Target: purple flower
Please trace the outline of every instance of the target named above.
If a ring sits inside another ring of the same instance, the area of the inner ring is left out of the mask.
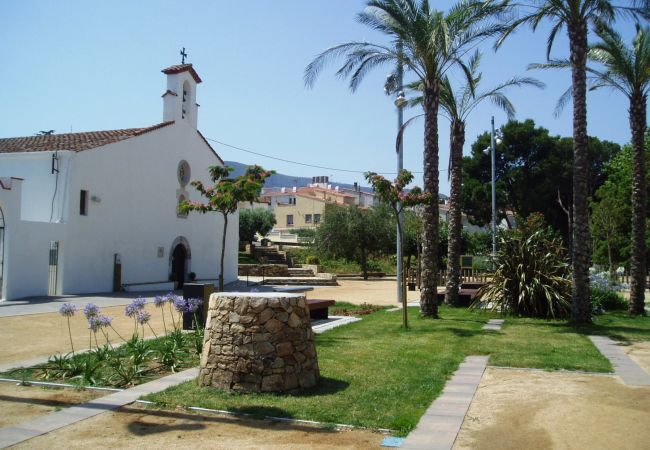
[[[186,300],[187,306],[187,312],[192,313],[196,312],[201,306],[203,303],[203,299],[199,298],[190,298]]]
[[[76,305],[69,303],[64,303],[59,310],[59,312],[62,316],[67,317],[73,317],[77,309]]]
[[[102,327],[110,327],[113,319],[114,318],[102,315],[98,317]]]
[[[145,306],[147,302],[147,300],[143,297],[138,297],[132,301],[132,304],[140,310],[142,310]]]
[[[136,306],[132,304],[128,304],[125,308],[125,315],[129,317],[134,317],[139,311],[139,310]]]
[[[146,304],[146,299],[142,297],[137,297],[139,298],[134,299],[130,304],[125,307],[125,314],[129,317],[134,317],[137,313],[143,309]]]
[[[89,327],[88,327],[91,331],[95,333],[96,332],[102,327],[101,319],[100,317],[95,315],[96,316],[90,316],[88,319],[88,323]]]
[[[155,296],[154,299],[154,303],[155,307],[159,307],[160,308],[164,306],[164,305],[168,300],[166,296]]]
[[[150,319],[151,318],[151,314],[149,312],[145,311],[139,311],[136,316],[136,319],[139,324],[143,325],[147,323]]]
[[[170,292],[164,296],[169,303],[173,304],[177,297],[178,297],[175,293],[171,292]]]
[[[100,312],[99,308],[94,304],[90,303],[85,306],[84,310],[84,314],[87,319],[89,319],[92,317],[98,316]]]
[[[180,296],[175,296],[173,303],[174,307],[179,313],[183,313],[188,312],[187,308],[187,304],[184,298]]]

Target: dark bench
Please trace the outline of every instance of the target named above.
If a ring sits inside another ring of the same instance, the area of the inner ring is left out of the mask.
[[[474,299],[479,289],[469,289],[461,288],[459,291],[458,306],[469,306]],[[445,298],[446,290],[445,291],[437,293],[437,300],[439,305],[443,303]]]
[[[310,311],[310,316],[312,320],[324,320],[328,319],[328,308],[336,303],[334,300],[308,299],[306,300]]]

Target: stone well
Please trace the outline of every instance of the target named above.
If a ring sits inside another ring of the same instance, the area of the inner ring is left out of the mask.
[[[226,391],[247,392],[293,392],[314,386],[320,378],[308,306],[303,295],[281,293],[225,293],[211,294],[199,376],[199,386],[212,386]]]

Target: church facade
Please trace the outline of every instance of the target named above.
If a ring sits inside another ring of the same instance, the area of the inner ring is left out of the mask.
[[[208,167],[224,163],[197,128],[196,89],[201,80],[191,64],[182,64],[162,70],[168,79],[163,99],[163,121],[150,127],[0,139],[0,294],[6,300],[31,296],[91,293],[125,290],[151,290],[170,289],[189,280],[214,282],[218,279],[223,221],[218,213],[182,215],[177,209],[181,200],[200,200],[200,195],[189,183],[193,178],[209,183]],[[227,283],[237,279],[238,213],[229,218],[223,280]]]

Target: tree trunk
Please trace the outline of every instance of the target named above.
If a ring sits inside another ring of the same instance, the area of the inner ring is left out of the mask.
[[[630,315],[645,315],[646,247],[645,249],[646,232],[646,178],[644,132],[646,128],[646,98],[640,93],[635,93],[631,98],[629,111],[632,136],[632,149],[633,153],[632,166],[632,192],[631,196],[632,212],[632,233],[631,252]]]
[[[465,136],[464,122],[455,120],[451,122],[450,150],[451,154],[450,181],[449,215],[448,232],[448,258],[447,267],[448,277],[446,287],[445,302],[452,305],[457,305],[461,281],[461,273],[460,260],[462,232],[461,199],[462,169],[462,155]]]
[[[364,246],[362,246],[360,252],[361,250],[361,265],[363,277],[364,280],[367,280],[368,278],[367,255],[366,250]]]
[[[567,26],[569,34],[571,64],[572,68],[573,108],[573,220],[572,257],[573,270],[572,275],[572,294],[571,321],[576,324],[591,322],[591,306],[589,296],[589,276],[588,271],[590,260],[590,240],[588,210],[588,176],[589,160],[587,148],[586,72],[587,42],[587,23],[583,20],[575,22],[570,22]]]
[[[408,315],[407,300],[406,295],[402,295],[402,301],[403,325],[406,330],[408,327]],[[398,238],[403,249],[403,233],[401,221],[397,220]],[[399,211],[395,211],[396,217],[399,217]],[[399,289],[403,290],[403,286],[399,286]],[[402,273],[402,279],[404,278]]]
[[[222,245],[220,261],[220,270],[218,283],[219,285],[219,291],[223,293],[224,287],[224,260],[226,248],[226,238],[227,234],[228,218],[227,214],[223,214],[224,220],[223,234],[222,241]]]
[[[434,76],[430,76],[426,80],[423,94],[424,100],[425,121],[424,130],[424,150],[423,161],[424,173],[423,178],[424,192],[431,194],[432,198],[430,202],[424,206],[423,220],[424,224],[424,235],[422,253],[422,272],[420,306],[422,317],[438,318],[437,291],[438,267],[439,210],[439,159],[438,136],[439,80]]]

